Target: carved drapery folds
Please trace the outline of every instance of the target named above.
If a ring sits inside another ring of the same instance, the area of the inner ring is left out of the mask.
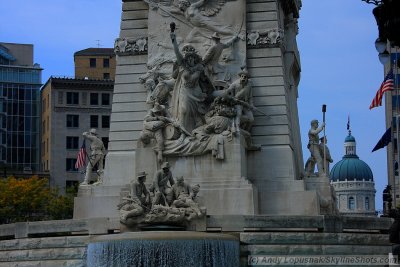
[[[143,54],[147,54],[148,48],[148,41],[147,37],[141,37],[135,38],[130,37],[126,38],[117,38],[115,41],[114,46],[114,50],[115,54],[119,56],[124,55],[132,55]]]
[[[284,36],[284,32],[282,29],[276,28],[275,29],[261,30],[252,30],[248,31],[247,36],[247,45],[255,48],[268,47],[279,46],[283,41]]]

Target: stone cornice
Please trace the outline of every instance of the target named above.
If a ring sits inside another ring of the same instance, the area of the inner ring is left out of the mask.
[[[299,16],[299,11],[302,5],[302,4],[301,0],[280,0],[283,10],[286,15],[292,13],[294,18],[298,18]]]

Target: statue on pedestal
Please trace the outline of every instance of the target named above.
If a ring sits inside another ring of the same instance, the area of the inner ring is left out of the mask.
[[[321,177],[325,176],[323,157],[323,153],[321,153],[319,142],[319,134],[324,128],[326,123],[322,123],[321,127],[317,127],[319,123],[318,120],[312,120],[311,123],[311,128],[308,133],[309,141],[307,147],[309,150],[311,154],[311,156],[317,165],[318,172],[318,176]]]
[[[82,134],[84,138],[91,141],[90,148],[90,152],[89,161],[86,168],[85,178],[81,185],[88,185],[90,181],[92,170],[96,165],[98,166],[97,171],[97,181],[93,184],[98,184],[102,183],[104,171],[103,168],[103,161],[106,150],[102,141],[98,136],[96,129],[90,129],[90,131]]]

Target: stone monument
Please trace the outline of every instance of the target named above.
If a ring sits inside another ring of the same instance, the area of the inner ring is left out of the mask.
[[[296,0],[286,1],[248,1],[240,0],[224,1],[154,0],[140,1],[124,0],[120,35],[115,42],[117,62],[108,151],[103,184],[81,189],[75,203],[74,218],[118,217],[117,206],[121,199],[121,189],[129,192],[128,185],[140,171],[147,172],[148,184],[153,182],[156,172],[164,162],[169,162],[175,178],[182,176],[190,185],[198,184],[201,189],[198,195],[200,205],[207,207],[207,214],[214,215],[318,215],[326,212],[320,206],[321,196],[316,188],[310,188],[304,179],[304,173],[297,106],[297,92],[300,75],[300,64],[296,41],[298,12],[301,2]]]

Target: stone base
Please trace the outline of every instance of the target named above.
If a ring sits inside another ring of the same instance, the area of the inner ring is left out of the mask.
[[[317,192],[320,209],[320,215],[333,215],[339,214],[336,204],[335,198],[336,198],[333,187],[331,185],[328,177],[305,177],[306,189],[309,191],[313,190]]]
[[[120,198],[121,188],[127,187],[118,185],[114,186],[100,185],[93,186],[92,184],[88,186],[79,186],[78,196],[74,200],[74,210],[73,219],[82,219],[104,217],[119,217],[119,213],[116,206],[120,203]]]

